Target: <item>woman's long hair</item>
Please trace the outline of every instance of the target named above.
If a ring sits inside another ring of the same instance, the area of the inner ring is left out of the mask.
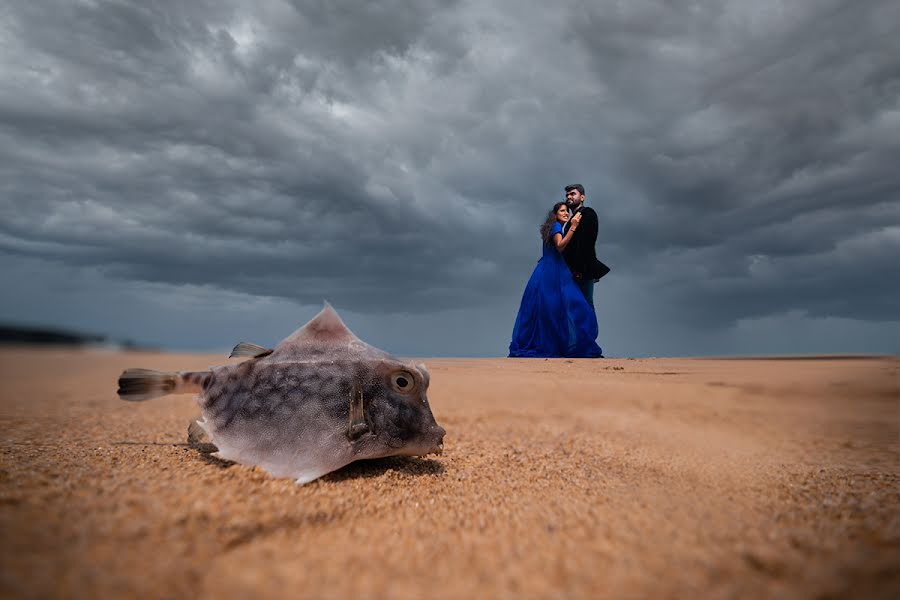
[[[544,244],[548,244],[550,240],[550,233],[557,220],[556,214],[560,207],[565,205],[565,202],[559,202],[554,205],[545,221],[540,228],[540,234]]]

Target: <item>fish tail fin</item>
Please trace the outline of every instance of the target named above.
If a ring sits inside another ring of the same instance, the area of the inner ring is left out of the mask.
[[[135,368],[124,370],[118,381],[118,394],[120,399],[128,401],[144,401],[171,394],[196,393],[201,391],[209,380],[211,372],[166,372],[147,369]]]

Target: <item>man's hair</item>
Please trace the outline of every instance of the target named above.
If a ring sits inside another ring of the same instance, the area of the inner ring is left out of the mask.
[[[583,185],[579,184],[570,184],[572,185],[567,185],[565,188],[565,192],[567,193],[573,190],[577,190],[581,195],[585,195],[585,191]]]

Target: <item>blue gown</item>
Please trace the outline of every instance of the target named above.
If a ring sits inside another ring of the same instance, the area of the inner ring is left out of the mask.
[[[565,261],[553,242],[554,235],[562,232],[562,226],[557,221],[551,231],[549,243],[543,245],[543,254],[526,285],[515,324],[509,349],[509,357],[567,357],[590,358],[602,356],[602,351],[596,342],[598,327],[596,315],[575,282]]]

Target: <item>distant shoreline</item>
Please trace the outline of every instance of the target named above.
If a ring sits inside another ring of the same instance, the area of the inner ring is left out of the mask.
[[[664,361],[677,360],[700,361],[767,361],[778,362],[801,361],[855,361],[900,359],[900,355],[890,354],[826,354],[788,355],[774,354],[770,356],[764,355],[732,356],[675,356],[609,357],[601,359],[543,358],[510,358],[502,356],[416,356],[398,355],[402,360],[455,362],[460,361],[501,361],[511,364],[536,364],[548,361],[572,363],[616,364],[620,361]],[[152,353],[173,356],[217,356],[228,353],[224,350],[193,350],[175,349],[113,341],[104,336],[93,336],[73,334],[74,342],[61,338],[46,337],[38,341],[24,341],[20,338],[5,335],[8,328],[0,327],[0,347],[9,349],[17,346],[33,350],[64,350],[69,349]]]
[[[62,329],[47,327],[36,327],[9,325],[0,325],[0,344],[8,345],[15,344],[76,346],[92,344],[101,344],[107,341],[106,336],[85,333]]]
[[[74,348],[83,348],[104,347],[122,350],[137,350],[162,351],[159,348],[141,345],[129,340],[118,341],[112,340],[107,335],[92,334],[52,327],[38,327],[3,324],[0,328],[0,346],[13,346]]]

